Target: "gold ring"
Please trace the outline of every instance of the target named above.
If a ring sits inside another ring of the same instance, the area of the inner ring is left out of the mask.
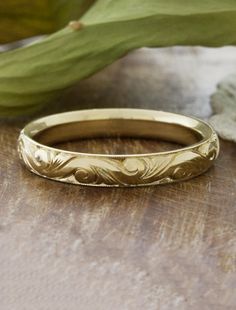
[[[18,148],[20,156],[27,168],[36,174],[46,178],[68,183],[93,186],[140,186],[161,184],[190,179],[203,173],[212,165],[219,153],[219,141],[217,135],[211,126],[202,120],[178,114],[160,111],[137,109],[97,109],[76,111],[51,115],[41,118],[30,123],[21,131],[18,142]],[[74,140],[80,138],[91,138],[108,136],[153,138],[180,143],[184,146],[175,150],[161,152],[141,154],[118,154],[95,154],[74,152],[51,147],[56,143]]]

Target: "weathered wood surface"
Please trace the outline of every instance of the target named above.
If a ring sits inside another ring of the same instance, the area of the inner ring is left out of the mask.
[[[213,309],[236,309],[236,281],[236,144],[222,141],[220,158],[212,169],[204,175],[187,182],[164,186],[127,189],[88,188],[57,183],[35,176],[22,167],[18,159],[16,148],[16,140],[19,132],[27,120],[1,120],[0,125],[0,177],[0,310],[87,309],[91,310],[174,309],[186,310]],[[170,48],[161,50],[141,50],[129,55],[95,76],[81,83],[66,95],[60,104],[44,110],[43,114],[79,108],[122,106],[151,108],[180,112],[205,118],[210,115],[209,95],[214,89],[217,82],[229,73],[236,72],[236,60],[235,49]],[[168,148],[165,143],[127,140],[123,142],[114,140],[80,142],[75,147],[97,151],[134,151]]]

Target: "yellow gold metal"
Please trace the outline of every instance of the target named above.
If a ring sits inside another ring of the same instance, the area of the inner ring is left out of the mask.
[[[39,119],[30,123],[21,131],[18,142],[18,149],[20,157],[28,169],[41,176],[58,181],[76,184],[94,186],[138,186],[162,184],[189,179],[205,172],[212,164],[219,154],[219,139],[211,126],[202,120],[182,115],[160,111],[137,109],[121,109],[101,109],[85,110],[56,114]],[[176,150],[154,153],[142,154],[114,155],[81,153],[63,150],[52,147],[53,144],[80,138],[107,137],[113,136],[153,138],[176,142],[185,145],[181,148]]]

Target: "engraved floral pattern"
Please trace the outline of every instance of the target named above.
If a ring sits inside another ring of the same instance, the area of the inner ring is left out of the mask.
[[[28,168],[35,173],[43,176],[49,178],[76,184],[104,186],[129,186],[146,185],[168,183],[179,180],[187,179],[196,176],[205,171],[211,166],[212,162],[218,155],[218,139],[216,135],[212,135],[211,139],[205,143],[194,148],[179,151],[167,154],[163,154],[131,157],[113,157],[90,155],[91,156],[80,154],[76,155],[61,151],[53,150],[49,150],[20,137],[18,146],[20,157]]]

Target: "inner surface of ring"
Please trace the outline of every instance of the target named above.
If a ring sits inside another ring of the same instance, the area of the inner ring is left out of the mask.
[[[203,135],[196,129],[177,124],[148,120],[122,119],[107,119],[105,120],[86,120],[62,124],[52,126],[38,132],[34,137],[35,140],[42,144],[51,145],[63,142],[87,138],[116,137],[141,138],[156,139],[164,141],[173,142],[184,145],[190,145],[200,141],[203,139]]]

